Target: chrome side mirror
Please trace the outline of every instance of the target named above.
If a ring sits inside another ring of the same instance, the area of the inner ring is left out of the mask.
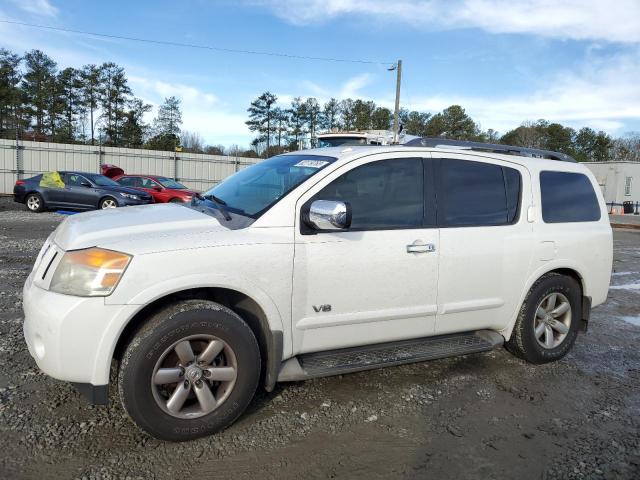
[[[315,200],[310,206],[308,216],[308,223],[311,228],[322,231],[341,230],[349,228],[351,221],[351,209],[349,204],[341,201]]]

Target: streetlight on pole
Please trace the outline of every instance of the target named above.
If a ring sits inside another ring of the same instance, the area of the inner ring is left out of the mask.
[[[388,70],[391,71],[395,70],[397,72],[396,85],[395,108],[394,112],[394,116],[393,133],[394,133],[393,140],[394,144],[398,142],[399,130],[399,117],[400,95],[401,81],[402,61],[403,60],[399,59],[396,64],[389,68]]]

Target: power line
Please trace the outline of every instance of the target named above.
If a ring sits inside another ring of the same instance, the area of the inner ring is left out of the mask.
[[[6,20],[0,20],[0,23],[17,25],[35,28],[104,38],[115,39],[168,46],[172,46],[215,51],[227,53],[232,53],[278,57],[300,60],[335,62],[384,65],[387,66],[395,62],[386,62],[370,60],[337,58],[297,55],[293,54],[274,52],[236,49],[204,45],[140,38],[121,35],[98,33],[71,29]]]

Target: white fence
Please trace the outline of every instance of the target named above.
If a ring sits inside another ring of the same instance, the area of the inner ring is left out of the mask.
[[[69,170],[100,173],[100,164],[113,164],[119,166],[127,173],[135,173],[166,176],[177,180],[190,188],[203,191],[239,170],[260,160],[252,158],[185,153],[84,145],[20,141],[0,139],[0,194],[12,193],[16,179],[27,178],[46,171]]]

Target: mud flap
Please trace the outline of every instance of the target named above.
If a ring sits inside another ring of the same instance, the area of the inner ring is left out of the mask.
[[[583,332],[587,332],[588,328],[588,324],[590,319],[591,309],[591,305],[592,301],[591,297],[583,296],[582,299],[581,317],[582,323],[581,327]]]

